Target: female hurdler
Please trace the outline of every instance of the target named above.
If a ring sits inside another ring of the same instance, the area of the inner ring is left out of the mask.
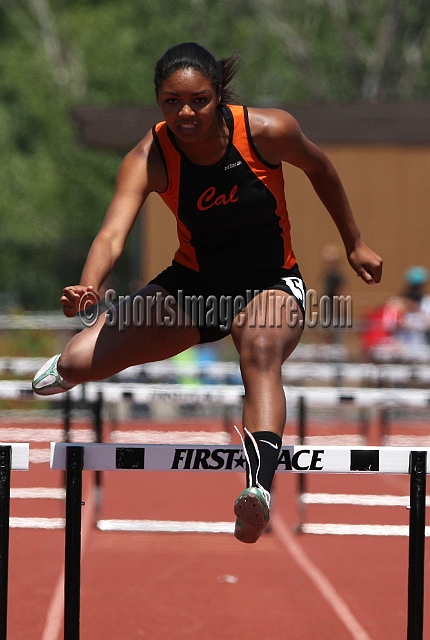
[[[248,463],[248,486],[235,501],[235,537],[244,542],[256,542],[269,521],[270,491],[279,456],[286,417],[286,406],[280,369],[300,340],[304,322],[305,288],[292,250],[281,163],[285,161],[303,170],[338,228],[350,265],[368,285],[381,281],[382,259],[363,243],[339,177],[326,155],[303,135],[295,119],[284,110],[248,108],[234,104],[229,84],[237,69],[237,57],[217,61],[206,49],[194,43],[183,43],[168,50],[155,66],[156,99],[164,117],[124,159],[119,170],[115,192],[102,226],[91,247],[82,274],[80,284],[66,287],[61,298],[64,314],[70,318],[79,312],[88,296],[98,299],[98,292],[121,255],[126,239],[149,193],[157,191],[176,217],[179,247],[170,266],[134,295],[151,304],[141,305],[148,310],[145,321],[119,327],[119,308],[109,308],[93,325],[73,337],[60,356],[55,356],[34,376],[33,391],[41,396],[63,392],[82,382],[105,379],[130,366],[168,358],[199,343],[218,340],[230,333],[238,353],[245,392],[243,411],[244,444]],[[208,311],[202,314],[185,303],[193,296],[202,298]]]

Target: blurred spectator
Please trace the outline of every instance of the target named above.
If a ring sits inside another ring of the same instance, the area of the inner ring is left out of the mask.
[[[384,307],[383,322],[385,327],[396,340],[407,345],[425,345],[429,344],[430,318],[430,296],[424,292],[429,279],[429,273],[426,268],[419,266],[413,266],[404,273],[405,287],[402,295],[389,299]]]
[[[334,296],[342,294],[344,279],[340,265],[341,259],[341,253],[337,246],[331,245],[327,245],[322,249],[321,256],[321,274],[322,278],[323,294],[328,296],[332,301]]]
[[[341,267],[341,253],[337,246],[331,245],[326,245],[322,250],[320,258],[321,260],[321,273],[322,295],[327,296],[330,301],[330,311],[331,323],[325,336],[328,342],[336,343],[340,342],[339,318],[336,317],[337,305],[333,303],[335,297],[343,294],[344,290],[345,279]]]
[[[430,333],[430,296],[426,292],[426,286],[429,280],[429,271],[421,266],[412,266],[404,273],[404,288],[402,293],[387,300],[385,304],[378,308],[370,310],[365,318],[365,326],[362,338],[362,344],[365,352],[372,358],[380,361],[407,360],[427,360],[429,355]]]

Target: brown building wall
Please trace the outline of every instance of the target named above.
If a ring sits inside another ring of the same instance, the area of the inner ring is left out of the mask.
[[[384,274],[382,283],[374,287],[366,286],[351,270],[345,258],[342,265],[347,279],[346,293],[353,295],[354,317],[360,317],[364,310],[381,302],[401,289],[403,271],[414,263],[430,267],[429,243],[430,233],[430,145],[359,145],[321,144],[340,174],[351,203],[365,242],[384,258]],[[315,194],[310,183],[302,172],[289,165],[284,166],[287,200],[291,219],[294,250],[308,287],[319,289],[320,253],[325,244],[334,244],[342,249],[342,244],[334,224]],[[173,217],[157,194],[152,194],[145,205],[142,228],[143,280],[147,281],[170,263],[177,244],[175,222]]]

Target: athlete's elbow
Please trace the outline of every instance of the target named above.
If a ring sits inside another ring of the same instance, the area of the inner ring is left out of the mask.
[[[122,234],[109,232],[105,231],[102,229],[95,238],[93,245],[95,247],[106,254],[110,256],[115,263],[123,253],[126,238],[122,238]]]

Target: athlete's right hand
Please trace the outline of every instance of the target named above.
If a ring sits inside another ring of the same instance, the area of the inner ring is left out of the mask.
[[[73,317],[78,313],[87,307],[97,303],[101,299],[98,293],[92,286],[75,285],[64,288],[60,301],[63,307],[63,312],[66,317]]]

